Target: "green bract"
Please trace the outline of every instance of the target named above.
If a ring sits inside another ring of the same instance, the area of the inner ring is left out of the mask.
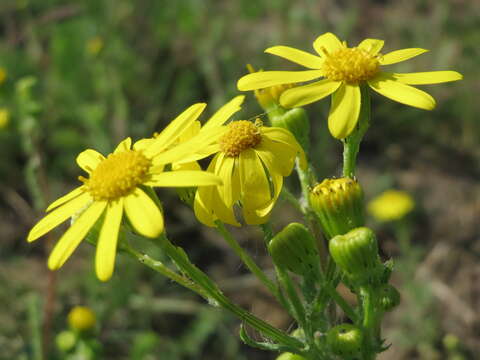
[[[379,303],[383,311],[390,311],[394,309],[400,302],[400,294],[396,288],[389,284],[383,284],[379,289],[378,293],[379,299]]]

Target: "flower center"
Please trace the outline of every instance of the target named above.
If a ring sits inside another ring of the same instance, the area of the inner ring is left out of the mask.
[[[255,147],[257,145],[261,142],[261,137],[260,126],[246,120],[242,120],[231,122],[228,126],[228,131],[220,138],[219,142],[221,151],[230,157],[236,157],[243,151],[249,148]]]
[[[81,176],[79,178],[86,186],[88,191],[96,201],[107,200],[114,200],[127,195],[133,191],[137,186],[145,182],[148,178],[148,172],[152,162],[139,151],[132,150],[128,150],[115,154],[111,154],[97,166],[88,179]]]
[[[326,57],[322,69],[324,72],[326,78],[335,81],[344,81],[348,83],[356,83],[370,79],[378,73],[379,69],[379,62],[377,57],[362,49],[358,48],[343,48],[330,54],[325,52]]]

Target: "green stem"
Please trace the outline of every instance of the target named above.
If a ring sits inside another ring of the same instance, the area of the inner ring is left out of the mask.
[[[357,315],[354,310],[343,297],[339,294],[335,288],[334,288],[329,284],[325,284],[324,288],[328,294],[340,307],[349,318],[355,323],[357,320]]]
[[[277,276],[289,299],[292,305],[294,313],[295,320],[299,323],[302,328],[306,328],[306,321],[305,310],[303,305],[292,281],[288,273],[276,267]]]
[[[222,222],[217,220],[215,223],[217,231],[221,234],[228,244],[247,267],[268,289],[278,300],[279,298],[279,289],[274,282],[271,281],[266,275],[257,265],[248,253],[240,246],[236,240],[226,228]]]
[[[377,337],[379,323],[378,314],[376,310],[376,306],[375,301],[376,297],[373,288],[370,286],[365,286],[360,288],[360,293],[362,301],[363,313],[363,317],[362,326],[364,330],[365,334],[365,338],[364,357],[365,360],[372,360],[376,358],[376,352],[378,340]]]
[[[135,258],[141,263],[153,270],[187,288],[193,291],[198,294],[204,298],[208,301],[209,297],[204,291],[204,290],[189,279],[173,271],[162,263],[161,261],[153,259],[149,255],[143,254],[128,246],[124,244],[122,248],[125,251],[130,255]]]
[[[361,108],[359,116],[357,128],[346,138],[342,140],[344,145],[343,158],[343,176],[353,178],[355,175],[357,157],[362,139],[369,127],[370,123],[371,106],[370,95],[368,87],[362,84],[361,89]]]
[[[162,249],[176,264],[183,271],[187,274],[195,281],[197,285],[201,286],[205,292],[212,299],[220,306],[226,309],[262,333],[275,341],[300,351],[303,346],[301,342],[279,330],[248,312],[230,301],[218,288],[209,277],[189,261],[187,256],[182,249],[175,247],[168,239],[164,233],[157,239],[157,243]]]

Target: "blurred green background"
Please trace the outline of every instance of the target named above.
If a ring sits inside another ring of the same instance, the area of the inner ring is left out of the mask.
[[[46,256],[61,230],[29,246],[24,237],[49,202],[78,185],[79,170],[74,161],[78,152],[91,147],[107,154],[124,136],[140,139],[160,129],[193,102],[207,101],[209,114],[236,94],[236,80],[246,73],[246,63],[265,69],[296,69],[290,63],[262,52],[269,46],[283,44],[311,51],[311,43],[320,34],[330,30],[353,45],[367,36],[386,40],[384,52],[407,47],[425,47],[431,52],[393,67],[397,71],[457,70],[465,75],[462,82],[427,87],[438,102],[436,110],[429,112],[407,107],[373,95],[373,122],[360,151],[358,177],[365,188],[367,200],[389,187],[408,191],[416,199],[416,211],[398,224],[370,223],[378,232],[385,258],[394,257],[397,262],[396,281],[403,296],[403,304],[386,320],[385,335],[393,344],[381,359],[474,359],[480,350],[480,224],[480,124],[479,120],[480,2],[472,0],[351,1],[287,0],[1,0],[0,5],[0,224],[0,359],[41,359],[40,343],[44,342],[45,359],[63,359],[54,344],[55,335],[66,328],[66,314],[75,305],[89,305],[97,315],[96,339],[104,346],[100,359],[240,359],[275,359],[274,355],[247,348],[237,340],[239,322],[186,291],[119,255],[114,278],[104,285],[93,276],[93,248],[84,242],[69,262],[55,275],[46,269]],[[178,201],[174,192],[162,192],[168,229],[173,239],[186,248],[194,261],[212,275],[233,299],[266,320],[287,330],[291,323],[216,234],[198,225],[190,210]],[[308,107],[312,122],[312,158],[321,178],[340,175],[341,144],[330,137],[325,123],[330,101],[322,101]],[[240,240],[263,266],[270,267],[257,228],[244,228],[234,231]],[[300,216],[284,202],[275,208],[274,225],[277,229]],[[250,92],[240,117],[249,118],[262,112]],[[161,259],[163,255],[147,244],[137,245]],[[408,246],[400,248],[398,238],[407,239]]]

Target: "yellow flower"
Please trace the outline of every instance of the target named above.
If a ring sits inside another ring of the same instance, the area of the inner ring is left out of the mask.
[[[69,313],[67,319],[68,319],[68,323],[71,329],[82,332],[83,331],[87,331],[93,329],[96,323],[96,319],[95,315],[92,310],[88,307],[82,306],[75,306]]]
[[[212,153],[217,152],[206,170],[219,176],[223,180],[223,185],[217,187],[199,188],[194,201],[194,210],[198,220],[208,226],[214,226],[215,220],[220,220],[225,223],[240,226],[234,215],[233,206],[236,202],[240,203],[244,219],[247,224],[260,224],[266,222],[271,211],[280,193],[283,183],[283,177],[288,176],[293,169],[297,155],[299,155],[301,166],[305,168],[306,164],[304,152],[291,133],[283,128],[273,127],[263,127],[260,120],[255,123],[245,120],[239,120],[217,128],[221,136],[211,147]],[[212,125],[208,122],[204,127]]]
[[[205,132],[180,145],[171,147],[178,138],[202,112],[207,104],[195,104],[188,108],[163,130],[153,142],[138,142],[132,146],[130,137],[119,144],[113,153],[105,157],[91,148],[79,154],[76,162],[88,174],[88,178],[78,177],[84,184],[52,203],[47,209],[48,214],[32,228],[27,238],[29,242],[34,241],[71,217],[75,218],[71,226],[60,239],[54,248],[48,260],[49,269],[56,270],[63,265],[96,222],[100,219],[101,225],[96,252],[96,272],[99,279],[106,282],[113,273],[117,243],[120,227],[124,213],[135,230],[144,237],[156,238],[164,229],[163,216],[159,208],[143,189],[145,187],[181,187],[219,185],[221,180],[208,172],[196,171],[163,172],[165,165],[178,160],[203,146],[209,138],[216,136],[210,132]]]
[[[7,72],[5,68],[1,67],[0,68],[0,84],[2,84],[6,81],[7,77]]]
[[[2,129],[6,127],[8,125],[10,117],[10,113],[8,109],[4,108],[0,108],[0,129]]]
[[[399,220],[413,210],[415,204],[412,198],[408,193],[396,190],[387,190],[368,203],[368,210],[378,221],[388,221]]]
[[[435,101],[429,94],[409,85],[417,85],[432,84],[453,81],[462,79],[462,75],[454,71],[443,71],[408,73],[401,74],[383,71],[382,66],[398,63],[422,54],[428,50],[417,48],[410,48],[393,51],[382,55],[380,51],[385,41],[376,39],[365,39],[356,47],[348,47],[346,42],[341,42],[333,33],[325,33],[314,41],[313,46],[318,55],[314,55],[297,49],[285,46],[276,46],[266,49],[265,52],[282,57],[310,69],[302,71],[268,71],[249,74],[238,80],[238,88],[243,91],[259,89],[277,85],[304,82],[324,77],[324,79],[302,86],[298,86],[283,92],[280,98],[281,105],[285,107],[297,107],[312,103],[332,94],[332,103],[328,120],[329,131],[336,138],[343,139],[351,133],[357,124],[361,103],[360,85],[365,82],[373,90],[395,101],[411,106],[431,111],[435,105]]]
[[[104,42],[102,38],[98,36],[96,36],[89,39],[86,44],[86,49],[87,53],[94,56],[98,54],[102,50],[104,46]]]

